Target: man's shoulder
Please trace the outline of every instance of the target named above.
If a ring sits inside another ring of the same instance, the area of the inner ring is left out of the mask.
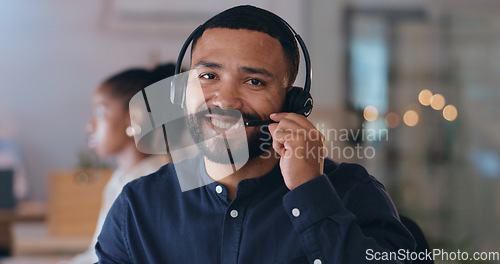
[[[385,193],[385,188],[382,183],[381,183],[368,173],[364,167],[358,164],[350,163],[343,163],[337,164],[330,160],[325,160],[325,164],[324,171],[337,192],[340,198],[345,202],[347,207],[352,208],[352,202],[356,202],[365,198],[374,199],[377,197],[381,197],[380,194]]]
[[[155,192],[158,188],[164,191],[167,189],[174,188],[178,186],[178,184],[173,163],[168,163],[157,170],[157,171],[146,176],[141,177],[130,182],[123,188],[124,192],[129,192],[148,193]]]
[[[366,169],[361,165],[353,163],[337,163],[332,160],[327,158],[324,164],[324,172],[332,182],[341,182],[353,184],[367,184],[376,181],[376,179],[368,173]]]
[[[187,190],[194,188],[186,188],[186,182],[192,185],[194,181],[199,181],[204,171],[203,159],[201,155],[196,155],[175,162],[171,162],[165,165],[155,172],[151,174],[135,180],[127,184],[125,191],[129,192],[134,191],[141,193],[153,193],[158,192],[171,194],[175,194]],[[198,187],[203,185],[196,184],[194,184]]]

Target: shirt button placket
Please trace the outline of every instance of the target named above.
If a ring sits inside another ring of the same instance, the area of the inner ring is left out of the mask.
[[[300,210],[297,208],[293,208],[291,212],[293,216],[297,218],[298,217],[300,216]]]
[[[234,209],[230,211],[230,215],[233,219],[234,218],[238,217],[238,211]]]
[[[238,209],[231,208],[226,212],[227,216],[224,222],[223,232],[222,251],[222,255],[221,264],[230,264],[238,262],[238,255],[239,249],[241,245],[241,232],[243,221],[243,215],[244,209],[241,208],[242,204],[238,204]]]

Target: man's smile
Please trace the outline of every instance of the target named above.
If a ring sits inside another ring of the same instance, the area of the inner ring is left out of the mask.
[[[243,126],[243,122],[237,122],[242,118],[238,118],[225,116],[209,114],[205,116],[208,118],[214,129],[218,129],[227,130],[233,128],[239,128]]]

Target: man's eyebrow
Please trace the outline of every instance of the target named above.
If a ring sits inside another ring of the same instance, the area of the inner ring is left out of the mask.
[[[222,67],[222,65],[218,63],[205,61],[200,61],[194,65],[194,68],[203,67],[210,68],[221,69]]]
[[[240,70],[246,73],[253,74],[258,74],[263,75],[270,78],[274,77],[274,75],[270,72],[267,70],[263,68],[259,68],[249,67],[243,66],[245,67],[241,67]]]

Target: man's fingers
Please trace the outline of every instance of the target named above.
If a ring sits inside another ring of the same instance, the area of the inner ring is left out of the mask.
[[[283,112],[279,112],[281,113],[274,113],[270,114],[270,119],[271,119],[278,122],[282,119],[286,117],[288,115],[292,113]]]
[[[296,123],[300,126],[304,128],[311,128],[309,129],[315,128],[313,124],[305,117],[301,115],[293,113],[274,113],[276,114],[271,114],[270,117],[271,119],[280,123],[284,121],[288,121]]]
[[[272,128],[269,128],[270,131],[273,138],[272,145],[274,150],[281,156],[283,155],[284,147],[284,140],[283,131],[277,129],[276,126],[278,125],[274,124],[272,125],[276,125]]]
[[[278,122],[269,125],[269,130],[273,139],[273,147],[278,154],[283,157],[286,151],[293,151],[297,148],[305,149],[303,148],[314,147],[309,143],[317,142],[321,142],[320,145],[324,144],[324,136],[316,129],[312,123],[303,116],[292,113],[278,113],[270,115],[271,119]]]
[[[279,140],[282,144],[286,140],[291,140],[299,142],[310,141],[310,140],[315,141],[324,141],[324,137],[318,130],[305,128],[293,120],[286,119],[282,119],[279,123],[270,125],[269,130],[274,140]]]

